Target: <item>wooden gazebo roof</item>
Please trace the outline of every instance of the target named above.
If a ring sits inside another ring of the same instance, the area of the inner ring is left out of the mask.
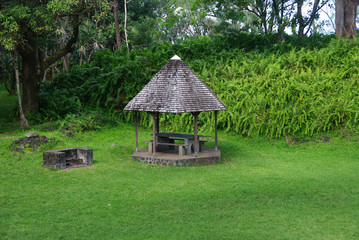
[[[153,112],[174,113],[197,112],[210,111],[227,110],[224,104],[202,81],[178,56],[174,56],[130,102],[126,106],[123,110]]]

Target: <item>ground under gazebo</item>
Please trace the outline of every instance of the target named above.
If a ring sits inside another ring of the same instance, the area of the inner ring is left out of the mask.
[[[217,147],[217,112],[221,110],[226,110],[225,105],[178,56],[174,56],[152,79],[127,105],[123,110],[135,111],[136,121],[136,152],[132,155],[132,159],[153,164],[170,165],[196,165],[216,163],[220,161],[220,151]],[[185,134],[160,132],[159,127],[159,115],[162,113],[172,113],[176,114],[185,113],[192,113],[194,120],[194,134]],[[207,148],[205,145],[207,141],[203,138],[204,136],[198,135],[197,124],[198,115],[202,112],[214,111],[215,119],[215,148]],[[143,149],[138,149],[137,118],[137,112],[144,111],[150,113],[153,119],[153,130],[152,139],[146,142],[149,148]]]

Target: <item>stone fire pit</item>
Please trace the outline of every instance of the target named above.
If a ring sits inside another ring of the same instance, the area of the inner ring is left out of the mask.
[[[83,167],[87,166],[92,164],[93,158],[93,150],[89,148],[67,148],[69,149],[64,149],[45,151],[43,154],[43,167],[46,167],[60,169],[65,169]]]

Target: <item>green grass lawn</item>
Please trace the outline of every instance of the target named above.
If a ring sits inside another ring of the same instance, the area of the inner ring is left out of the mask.
[[[359,239],[359,147],[358,137],[346,138],[331,136],[330,144],[316,141],[300,144],[289,145],[283,140],[269,140],[262,138],[244,138],[219,132],[219,146],[222,152],[222,163],[214,165],[190,167],[164,167],[135,162],[131,160],[131,155],[134,151],[134,129],[132,125],[122,124],[121,126],[78,134],[73,138],[66,137],[57,131],[49,132],[41,132],[36,126],[32,129],[49,137],[56,137],[59,141],[56,145],[48,146],[35,153],[21,154],[11,153],[8,148],[12,141],[11,137],[20,138],[26,131],[21,130],[0,134],[0,239]],[[88,147],[94,150],[94,164],[86,168],[54,171],[42,167],[42,150],[57,149],[67,147]],[[150,138],[150,130],[140,129],[140,143]],[[111,147],[112,143],[124,147]]]

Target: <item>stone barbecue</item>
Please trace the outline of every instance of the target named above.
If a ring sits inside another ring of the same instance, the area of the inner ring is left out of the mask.
[[[46,151],[43,154],[43,166],[46,167],[60,169],[65,169],[83,167],[87,166],[92,164],[93,160],[93,150],[89,148],[69,148],[65,149],[62,149]]]

